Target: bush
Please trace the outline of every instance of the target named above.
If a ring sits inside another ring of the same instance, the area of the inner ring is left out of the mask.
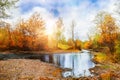
[[[84,48],[87,49],[92,49],[92,45],[93,46],[91,41],[86,41],[84,44]]]

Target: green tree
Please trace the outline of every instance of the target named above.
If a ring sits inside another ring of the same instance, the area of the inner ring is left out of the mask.
[[[15,7],[16,2],[18,2],[18,0],[0,0],[0,18],[4,18],[9,17],[9,14],[5,11],[7,10],[11,8],[11,7]]]

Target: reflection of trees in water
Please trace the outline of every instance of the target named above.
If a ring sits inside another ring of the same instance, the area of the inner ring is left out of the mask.
[[[46,56],[50,57],[49,58],[49,63],[52,63],[59,67],[63,68],[64,69],[65,69],[63,73],[66,73],[62,75],[64,76],[65,75],[77,77],[91,75],[88,69],[94,67],[94,63],[91,61],[92,57],[92,54],[91,54],[87,52],[82,52],[84,53],[79,53],[71,54],[73,53],[67,54],[55,54],[49,55],[44,55],[44,59],[45,57]],[[45,59],[44,61],[46,61]],[[70,70],[71,69],[73,70]]]

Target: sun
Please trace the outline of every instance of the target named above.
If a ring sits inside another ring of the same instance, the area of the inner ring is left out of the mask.
[[[53,34],[53,30],[51,28],[47,28],[49,29],[46,29],[46,35],[51,36]]]

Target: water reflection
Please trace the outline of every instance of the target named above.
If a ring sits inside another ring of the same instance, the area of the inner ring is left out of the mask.
[[[45,62],[49,62],[55,64],[55,65],[60,67],[64,69],[64,71],[62,73],[63,77],[70,77],[68,76],[75,77],[88,76],[92,75],[91,74],[89,70],[89,68],[91,68],[95,66],[95,65],[91,60],[92,56],[93,57],[89,52],[90,51],[83,50],[82,53],[73,53],[59,54],[48,55],[44,56]]]

